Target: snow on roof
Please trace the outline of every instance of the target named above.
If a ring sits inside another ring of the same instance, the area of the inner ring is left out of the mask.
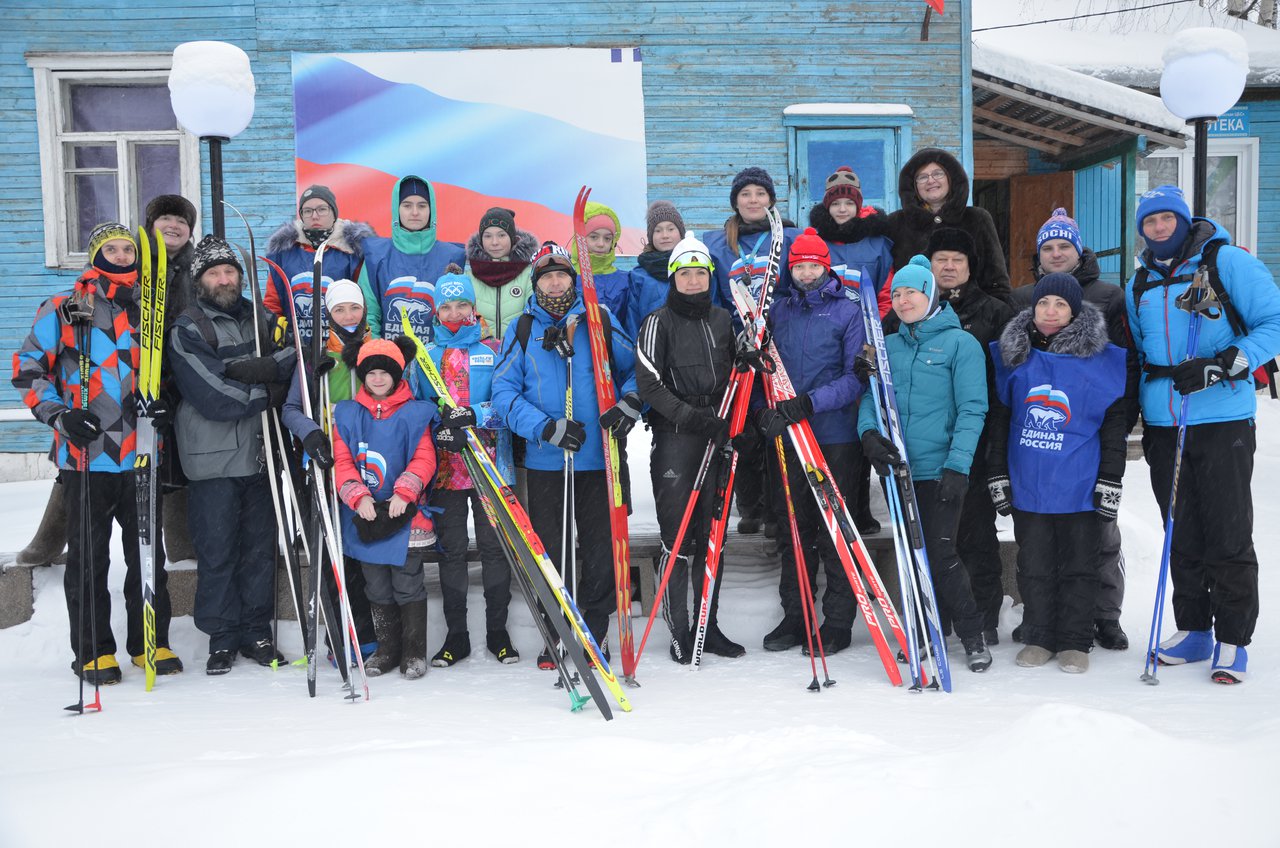
[[[1249,85],[1280,86],[1280,32],[1226,15],[1225,11],[1205,8],[1194,1],[1156,9],[1122,12],[1069,21],[999,29],[989,28],[1114,10],[1114,0],[1080,0],[1065,4],[1057,0],[985,0],[973,4],[973,44],[1001,49],[1021,57],[1077,70],[1098,78],[1131,86],[1156,89],[1163,66],[1162,53],[1176,32],[1193,27],[1216,27],[1235,30],[1244,37],[1249,50]]]
[[[998,48],[974,43],[972,53],[972,66],[974,71],[1093,108],[1129,120],[1160,128],[1174,135],[1186,135],[1187,123],[1169,112],[1159,98],[1057,66],[1034,60]]]

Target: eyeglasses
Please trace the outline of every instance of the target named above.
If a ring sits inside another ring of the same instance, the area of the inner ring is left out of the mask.
[[[326,204],[316,207],[309,207],[300,209],[300,217],[307,218],[319,218],[326,214],[331,214],[331,208]]]
[[[930,182],[940,182],[946,179],[946,172],[941,170],[937,170],[924,174],[918,175],[915,179],[916,184],[924,184]]]

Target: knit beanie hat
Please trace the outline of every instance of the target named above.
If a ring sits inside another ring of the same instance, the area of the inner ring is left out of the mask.
[[[788,268],[806,262],[819,264],[829,271],[831,266],[830,254],[828,246],[813,227],[807,227],[801,235],[795,237],[791,245],[788,260]]]
[[[174,194],[163,194],[155,197],[148,204],[145,211],[145,229],[151,231],[154,227],[156,220],[160,217],[167,215],[173,215],[181,217],[187,222],[189,228],[194,229],[197,215],[197,211],[192,203],[184,197]]]
[[[1185,239],[1191,225],[1191,211],[1180,188],[1172,185],[1162,185],[1147,192],[1140,198],[1137,211],[1137,219],[1139,234],[1143,229],[1143,222],[1148,216],[1160,212],[1172,212],[1179,220],[1175,231],[1169,238],[1159,242],[1143,236],[1149,248],[1158,259],[1169,259],[1176,253]]]
[[[892,280],[891,293],[901,288],[909,288],[917,290],[925,294],[929,299],[929,305],[925,315],[932,314],[938,302],[938,288],[931,267],[930,261],[927,257],[917,254],[911,258],[907,264],[893,275]]]
[[[686,235],[686,228],[681,215],[673,204],[664,200],[657,200],[650,203],[646,213],[646,220],[647,230],[646,235],[647,243],[652,245],[654,231],[659,223],[666,222],[673,223],[677,228],[682,240]]]
[[[362,384],[371,370],[383,370],[393,377],[393,391],[403,377],[406,361],[405,353],[397,343],[384,339],[370,339],[362,344],[357,357],[356,374]]]
[[[822,205],[828,207],[835,200],[841,198],[851,199],[860,210],[864,201],[860,189],[860,180],[855,172],[848,166],[841,166],[829,176],[826,181]]]
[[[514,220],[516,213],[512,210],[500,207],[492,207],[483,214],[480,221],[478,231],[481,236],[489,227],[497,227],[503,230],[511,238],[513,245],[517,239],[517,232]]]
[[[1083,253],[1083,248],[1079,228],[1076,221],[1068,216],[1064,208],[1059,207],[1054,209],[1052,214],[1039,230],[1036,241],[1037,251],[1049,240],[1060,239],[1068,241],[1075,249],[1077,253]]]
[[[90,233],[88,247],[89,263],[95,265],[102,247],[109,241],[117,239],[127,240],[137,249],[136,241],[131,231],[122,224],[115,222],[106,222],[95,227]]]
[[[319,199],[327,203],[330,207],[336,220],[338,216],[338,208],[336,204],[336,197],[333,192],[329,187],[317,184],[308,187],[300,195],[298,204],[299,214],[301,217],[301,208],[308,200]]]
[[[438,279],[435,285],[435,304],[442,305],[451,301],[463,301],[475,305],[475,296],[474,285],[470,276],[462,273],[462,269],[452,262],[446,269],[445,273]]]
[[[402,202],[409,197],[420,197],[426,200],[430,199],[429,189],[425,181],[417,177],[407,177],[400,182],[398,202]]]
[[[343,304],[356,304],[364,307],[363,292],[358,284],[349,279],[341,279],[330,284],[327,288],[325,294],[325,307],[331,313],[336,306]]]
[[[532,272],[531,277],[535,288],[540,277],[551,270],[563,270],[573,277],[575,273],[570,255],[564,248],[552,241],[546,241],[539,249],[531,261]]]
[[[757,185],[763,187],[768,193],[771,205],[776,204],[776,193],[774,183],[768,172],[761,168],[752,166],[742,169],[735,176],[731,185],[730,202],[733,209],[737,210],[737,197],[741,190],[749,185]]]
[[[1056,272],[1044,275],[1035,285],[1033,292],[1033,305],[1046,296],[1053,295],[1060,297],[1068,303],[1071,309],[1073,317],[1079,314],[1083,297],[1082,289],[1075,277],[1069,273]]]
[[[965,254],[969,262],[970,278],[973,279],[977,273],[977,252],[975,243],[971,235],[963,229],[952,227],[937,227],[930,236],[924,254],[931,259],[936,252],[943,251],[951,251]]]
[[[193,280],[198,281],[207,270],[218,265],[231,265],[243,274],[244,269],[230,246],[225,240],[213,235],[205,235],[195,247],[192,263],[191,275]]]

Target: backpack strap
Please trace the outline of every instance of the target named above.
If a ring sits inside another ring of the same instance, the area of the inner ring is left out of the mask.
[[[198,305],[191,305],[181,313],[192,321],[204,342],[216,353],[219,347],[215,329],[210,318]]]

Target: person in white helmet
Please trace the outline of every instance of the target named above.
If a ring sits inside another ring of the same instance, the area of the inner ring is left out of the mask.
[[[730,313],[712,303],[711,283],[714,265],[706,245],[690,234],[672,248],[668,265],[669,287],[665,304],[647,316],[639,329],[636,354],[636,382],[641,399],[650,407],[646,417],[653,433],[650,469],[662,544],[658,578],[669,568],[673,571],[663,601],[663,615],[671,631],[670,656],[676,663],[689,664],[692,653],[689,587],[692,577],[694,611],[699,609],[715,485],[704,485],[697,508],[678,552],[671,550],[703,456],[709,442],[719,448],[728,441],[729,425],[717,412],[735,365],[735,340]],[[717,623],[718,581],[712,596],[704,651],[729,658],[742,656],[746,649],[722,635]],[[725,457],[716,449],[706,479],[713,482]]]

